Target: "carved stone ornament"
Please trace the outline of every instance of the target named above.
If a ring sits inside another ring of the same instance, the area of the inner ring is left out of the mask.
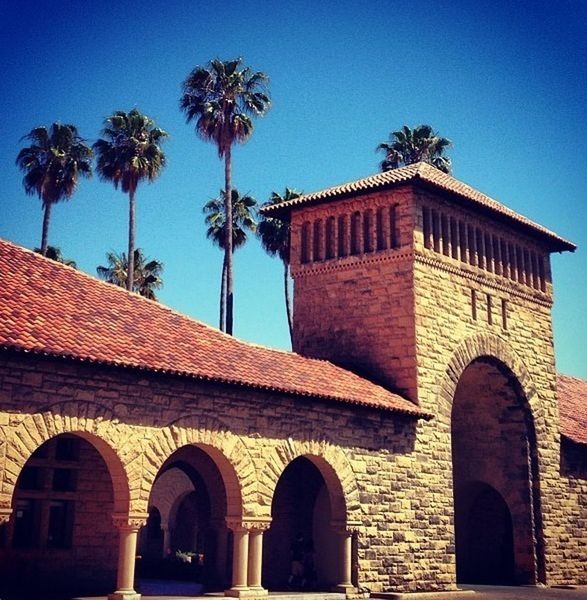
[[[271,518],[265,517],[245,517],[241,518],[227,517],[226,519],[227,527],[233,531],[266,531],[271,526]]]
[[[12,513],[12,508],[6,508],[2,507],[4,508],[0,508],[0,525],[4,525],[4,524],[8,523],[9,520]]]
[[[148,513],[133,513],[129,514],[114,514],[113,517],[114,526],[119,529],[124,530],[138,530],[145,525],[148,517]]]

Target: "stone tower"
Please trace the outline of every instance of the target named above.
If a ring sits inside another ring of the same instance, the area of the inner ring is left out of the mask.
[[[291,270],[295,282],[294,309],[294,350],[304,355],[326,359],[393,389],[435,417],[419,425],[411,472],[438,517],[429,522],[428,538],[434,541],[454,525],[457,580],[531,584],[550,579],[564,550],[556,540],[556,523],[562,517],[555,498],[559,472],[559,431],[551,316],[552,290],[549,253],[576,249],[573,244],[428,164],[419,163],[305,196],[276,209],[291,216]]]
[[[529,342],[543,358],[542,368],[554,379],[551,318],[552,290],[548,253],[574,249],[573,244],[519,215],[481,193],[423,162],[308,195],[281,206],[289,211],[291,220],[291,267],[295,285],[294,350],[304,355],[328,359],[403,393],[415,403],[425,402],[426,391],[462,340],[474,334],[485,333],[495,336],[527,355]]]

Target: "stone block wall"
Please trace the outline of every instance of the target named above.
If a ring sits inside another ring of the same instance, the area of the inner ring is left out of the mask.
[[[107,464],[113,480],[113,504],[105,508],[109,520],[113,505],[114,512],[146,513],[150,491],[159,469],[178,448],[194,443],[214,460],[226,485],[227,513],[247,517],[270,517],[273,494],[281,473],[297,456],[309,456],[322,474],[330,491],[333,519],[356,523],[358,583],[374,590],[409,589],[428,585],[437,589],[452,583],[450,566],[440,566],[445,578],[434,578],[436,564],[443,562],[449,538],[432,540],[426,529],[426,519],[435,519],[432,497],[413,485],[418,464],[413,452],[418,425],[410,418],[361,407],[199,383],[189,380],[3,352],[0,365],[0,456],[1,464],[0,511],[10,508],[15,481],[30,454],[47,439],[62,433],[74,432],[96,447]],[[423,585],[415,572],[430,573]]]
[[[402,393],[407,397],[415,400],[417,396],[414,327],[413,277],[411,252],[414,224],[414,217],[410,189],[386,192],[370,194],[359,199],[343,200],[337,203],[312,207],[292,214],[292,272],[295,282],[294,311],[295,317],[294,350],[303,355],[328,359]],[[333,219],[334,227],[332,234],[335,239],[342,239],[344,251],[325,258],[324,252],[302,261],[302,229],[307,225],[312,237],[316,232],[316,224],[322,225],[320,240],[327,236],[324,228],[329,219]],[[350,254],[352,232],[350,222],[352,215],[361,215],[357,252]],[[376,224],[378,214],[383,214],[380,228]],[[374,344],[373,331],[377,331],[378,343]]]
[[[457,382],[470,361],[483,356],[495,357],[512,378],[512,384],[517,388],[521,403],[531,417],[528,434],[530,443],[535,436],[535,449],[530,452],[533,473],[534,505],[539,555],[543,544],[544,564],[537,560],[537,577],[549,583],[566,582],[574,566],[559,534],[561,525],[571,518],[557,498],[566,488],[566,483],[560,476],[560,441],[551,317],[552,288],[546,250],[535,240],[504,226],[499,228],[488,219],[462,209],[457,211],[438,195],[420,190],[416,197],[417,224],[414,240],[415,255],[414,272],[416,339],[418,350],[418,376],[419,402],[422,407],[436,413],[439,417],[425,426],[435,428],[437,441],[431,455],[447,455],[450,451],[451,409]],[[466,263],[448,252],[426,247],[424,231],[423,212],[426,207],[463,219],[477,229],[498,233],[505,239],[515,239],[520,247],[529,249],[528,254],[539,256],[543,262],[544,287],[529,280],[514,281],[492,269]],[[571,543],[577,549],[586,545],[587,534],[580,530]],[[446,485],[451,485],[450,463],[444,463]],[[501,306],[505,306],[505,321],[502,314]]]

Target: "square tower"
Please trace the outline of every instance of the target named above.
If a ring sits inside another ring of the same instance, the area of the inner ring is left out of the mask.
[[[327,359],[396,391],[433,412],[433,397],[427,397],[461,343],[472,336],[482,333],[505,341],[518,356],[536,355],[531,361],[554,382],[551,315],[552,295],[549,252],[575,249],[574,245],[427,163],[419,163],[304,196],[270,209],[291,219],[291,271],[295,282],[294,303],[294,350],[303,355]]]

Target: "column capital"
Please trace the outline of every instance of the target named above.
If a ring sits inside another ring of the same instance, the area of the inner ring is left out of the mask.
[[[271,517],[226,517],[226,521],[227,527],[233,531],[265,531],[271,526]]]
[[[148,517],[148,513],[115,513],[112,515],[114,526],[120,530],[138,530],[145,525]]]
[[[337,533],[344,535],[351,535],[359,532],[362,524],[359,520],[335,520],[331,522],[331,526],[333,530]]]
[[[9,507],[0,507],[0,525],[7,524],[13,511],[13,509]]]

